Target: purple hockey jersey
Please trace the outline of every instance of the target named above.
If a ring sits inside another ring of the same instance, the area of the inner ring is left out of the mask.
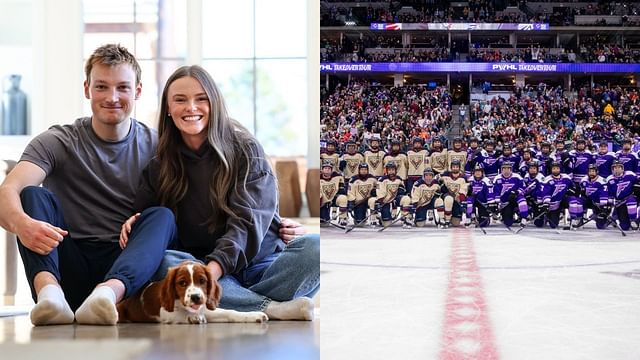
[[[494,192],[496,199],[499,199],[500,203],[505,203],[509,201],[509,197],[512,192],[519,194],[524,190],[524,185],[522,177],[516,173],[512,173],[511,177],[505,178],[501,173],[496,177],[493,182],[494,186]]]
[[[616,158],[615,154],[612,152],[606,152],[605,154],[597,153],[594,156],[594,161],[598,168],[598,174],[605,179],[609,177],[612,173],[611,167],[613,162]]]
[[[637,179],[635,174],[629,171],[625,171],[621,176],[617,177],[610,175],[606,180],[606,184],[608,196],[608,200],[623,200],[632,194],[633,190],[633,185],[636,183]]]
[[[544,181],[546,184],[546,188],[544,192],[543,198],[543,202],[550,202],[550,210],[557,210],[560,204],[564,199],[566,195],[568,190],[573,188],[574,184],[572,178],[565,174],[560,174],[557,178],[551,175],[547,176]]]

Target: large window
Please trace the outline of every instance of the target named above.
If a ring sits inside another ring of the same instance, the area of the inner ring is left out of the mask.
[[[306,1],[294,0],[262,1],[255,0],[209,1],[202,1],[201,39],[202,64],[212,75],[224,94],[230,114],[254,133],[270,156],[293,156],[306,155],[308,114],[307,106],[306,51]],[[85,60],[95,48],[106,43],[120,43],[130,49],[141,62],[143,90],[134,115],[140,120],[155,127],[159,98],[167,77],[186,61],[188,37],[187,1],[183,0],[83,0],[85,21],[84,54]],[[91,110],[87,101],[85,111]]]
[[[307,106],[306,51],[306,1],[294,0],[263,1],[257,0],[235,0],[231,1],[203,1],[203,66],[209,70],[221,88],[227,101],[230,113],[254,133],[269,155],[282,156],[306,155],[308,114]]]

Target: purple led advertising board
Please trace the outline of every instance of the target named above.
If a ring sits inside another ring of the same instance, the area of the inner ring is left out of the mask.
[[[512,73],[533,73],[537,72],[568,73],[621,73],[640,72],[640,64],[601,63],[487,63],[441,62],[439,63],[324,63],[320,64],[320,72],[381,72],[404,73],[431,72],[467,72]]]
[[[371,23],[370,28],[372,30],[430,30],[453,31],[493,30],[531,31],[545,31],[549,30],[549,23],[448,23],[444,23]]]

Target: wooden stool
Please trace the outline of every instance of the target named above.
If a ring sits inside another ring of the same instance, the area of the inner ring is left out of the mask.
[[[297,162],[292,160],[285,160],[281,161],[277,161],[275,165],[276,175],[278,179],[279,201],[279,212],[282,217],[299,217],[302,204],[302,201],[298,168]]]
[[[319,217],[320,215],[320,169],[309,169],[307,172],[306,188],[306,192],[307,202],[309,209],[309,213],[311,217]]]

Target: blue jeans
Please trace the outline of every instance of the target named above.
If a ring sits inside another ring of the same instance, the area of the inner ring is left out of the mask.
[[[130,235],[127,247],[122,251],[117,242],[75,241],[70,234],[48,255],[40,255],[25,247],[18,240],[18,248],[22,258],[34,301],[38,299],[33,284],[34,277],[42,270],[54,275],[62,287],[67,301],[74,312],[79,307],[97,284],[109,279],[118,279],[124,283],[126,290],[125,297],[129,296],[144,286],[162,261],[164,252],[176,232],[175,219],[170,210],[160,207],[148,208],[142,213]],[[46,222],[63,229],[67,228],[60,205],[55,195],[45,188],[30,186],[21,191],[21,201],[24,211],[34,219]]]
[[[320,275],[319,270],[319,234],[308,234],[291,240],[282,252],[272,254],[258,263],[251,263],[249,267],[237,274],[225,275],[218,281],[222,287],[221,308],[242,311],[263,311],[272,300],[279,301],[288,301],[302,296],[311,297],[319,290]],[[174,250],[167,250],[164,258],[158,270],[151,280],[156,281],[163,279],[166,275],[169,267],[175,266],[186,260],[191,260],[201,262],[188,253]]]

